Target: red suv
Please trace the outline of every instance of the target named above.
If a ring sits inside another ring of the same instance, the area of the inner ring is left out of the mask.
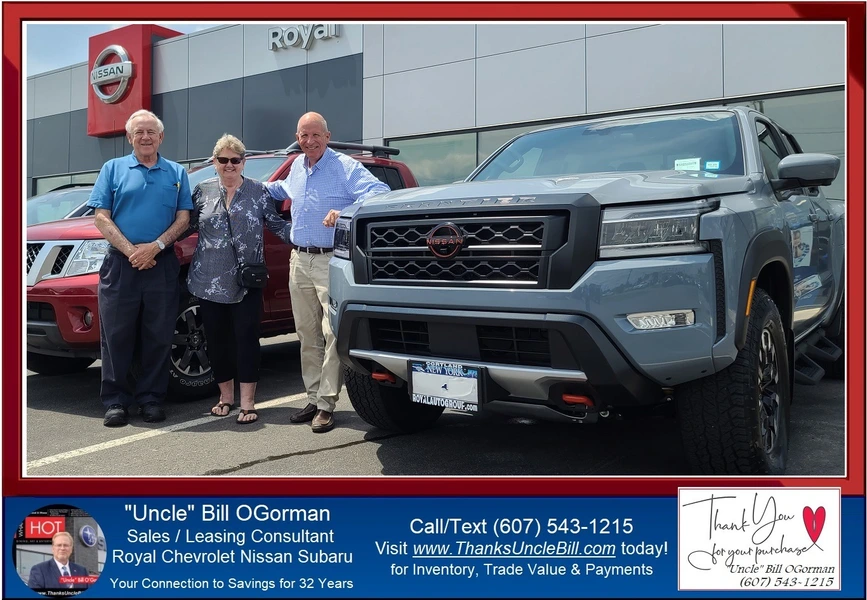
[[[97,304],[98,273],[109,245],[94,225],[93,215],[33,225],[27,229],[27,368],[41,374],[73,373],[87,368],[100,356],[99,315]],[[186,291],[186,276],[197,242],[197,234],[192,235],[173,246],[181,264],[181,296],[172,348],[169,394],[176,399],[191,399],[211,392],[214,384],[197,298]],[[295,332],[288,287],[290,247],[266,229],[265,258],[269,271],[269,281],[263,297],[261,335],[268,337]],[[389,185],[392,190],[418,186],[417,181],[407,166],[388,157],[400,153],[396,148],[335,142],[331,142],[328,147],[350,153],[378,178]],[[296,142],[284,150],[248,153],[244,176],[263,181],[275,181],[287,178],[292,162],[302,154]],[[191,189],[201,181],[217,175],[209,161],[190,170],[189,177]],[[288,219],[291,200],[278,203],[278,211]]]

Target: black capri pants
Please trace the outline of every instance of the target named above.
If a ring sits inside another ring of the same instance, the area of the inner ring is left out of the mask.
[[[260,310],[262,302],[262,289],[249,289],[240,303],[225,304],[200,299],[203,324],[207,341],[208,356],[212,366],[216,382],[220,383],[236,379],[244,383],[259,382],[260,350]]]

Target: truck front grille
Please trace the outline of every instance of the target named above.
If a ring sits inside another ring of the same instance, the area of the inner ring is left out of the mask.
[[[373,319],[369,321],[372,346],[373,350],[416,356],[433,356],[470,362],[475,361],[491,363],[547,367],[552,367],[548,331],[540,328],[477,325],[473,326],[462,326],[468,335],[476,338],[473,343],[462,344],[463,352],[469,350],[470,356],[449,354],[449,348],[455,347],[451,339],[436,340],[446,328],[423,321]]]
[[[523,245],[530,244],[541,248],[544,236],[544,223],[540,221],[517,221],[519,222],[483,223],[466,222],[459,224],[467,236],[465,246],[469,248],[493,245]],[[426,238],[429,232],[438,223],[427,222],[411,225],[375,225],[370,228],[370,249],[397,248],[426,248]]]
[[[33,286],[46,279],[66,276],[72,257],[84,241],[77,240],[72,242],[65,240],[57,241],[27,242],[27,286]]]
[[[540,328],[483,326],[476,327],[481,359],[486,362],[551,367],[550,350],[548,339],[548,331]]]
[[[566,243],[568,215],[500,215],[370,222],[359,234],[358,243],[367,260],[367,275],[369,283],[411,285],[508,286],[543,288],[547,286],[550,256]],[[427,247],[427,236],[437,227],[448,221],[460,229],[464,237],[463,246],[453,257],[439,258]]]
[[[374,348],[383,351],[427,356],[431,355],[427,322],[411,321],[394,321],[374,319],[370,321]]]
[[[530,259],[516,260],[509,258],[491,258],[483,260],[474,260],[462,259],[448,262],[431,259],[414,258],[408,259],[395,257],[386,259],[374,259],[370,261],[373,282],[392,281],[410,282],[415,281],[438,281],[480,283],[506,282],[515,283],[525,282],[533,284],[539,281],[541,259]]]
[[[43,243],[27,243],[27,264],[26,266],[28,274],[29,273],[33,264],[44,245]]]
[[[73,246],[62,246],[58,248],[58,253],[51,270],[51,275],[57,275],[61,273],[72,251]]]

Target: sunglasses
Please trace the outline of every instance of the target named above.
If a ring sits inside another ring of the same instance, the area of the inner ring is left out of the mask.
[[[234,157],[230,158],[226,157],[216,157],[216,159],[220,164],[224,165],[230,162],[234,165],[239,165],[245,158],[240,158]]]

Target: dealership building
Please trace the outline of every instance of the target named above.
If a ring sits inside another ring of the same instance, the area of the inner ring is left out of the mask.
[[[681,106],[734,104],[755,106],[794,134],[805,151],[826,152],[845,158],[846,29],[844,23],[634,23],[417,24],[291,23],[227,25],[183,35],[156,25],[130,25],[90,38],[89,61],[26,78],[26,194],[30,196],[70,183],[93,182],[103,162],[132,151],[122,132],[126,117],[139,107],[151,108],[164,122],[166,130],[161,155],[191,165],[210,155],[216,140],[225,132],[240,136],[249,150],[283,149],[293,141],[296,122],[302,113],[314,110],[325,115],[334,140],[394,145],[423,186],[462,180],[482,160],[516,134],[546,125],[615,113]],[[844,198],[844,176],[824,191],[830,198]]]

